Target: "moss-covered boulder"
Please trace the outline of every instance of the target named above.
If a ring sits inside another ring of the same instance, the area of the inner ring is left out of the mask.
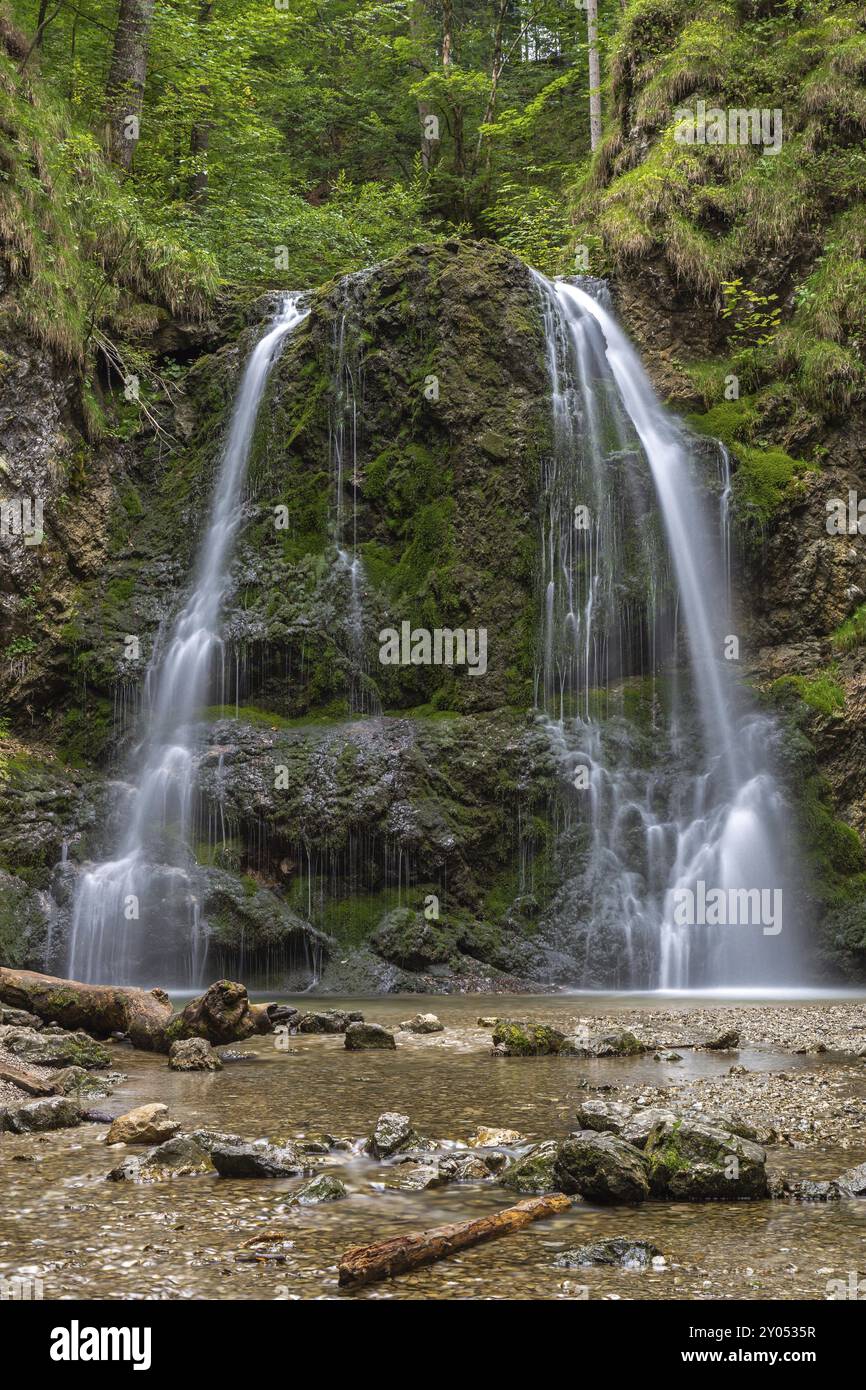
[[[79,1067],[90,1070],[108,1068],[113,1060],[110,1051],[85,1033],[80,1031],[66,1032],[60,1030],[44,1029],[39,1031],[3,1026],[0,1030],[0,1047],[26,1064],[56,1068]]]
[[[729,1201],[762,1199],[768,1196],[765,1149],[747,1139],[716,1127],[712,1123],[688,1117],[660,1120],[648,1137],[643,1150],[653,1196],[669,1200],[690,1201]]]
[[[579,1049],[573,1040],[551,1026],[507,1019],[497,1019],[492,1038],[495,1053],[504,1056],[545,1056],[554,1055],[573,1056],[579,1054]]]
[[[557,1151],[553,1172],[558,1190],[570,1194],[577,1194],[589,1201],[602,1204],[643,1202],[650,1194],[646,1160],[641,1152],[614,1134],[580,1130],[562,1142]]]

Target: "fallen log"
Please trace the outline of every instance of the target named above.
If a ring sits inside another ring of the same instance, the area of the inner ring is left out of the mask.
[[[32,1097],[43,1098],[53,1096],[56,1092],[56,1085],[50,1082],[21,1066],[4,1061],[0,1061],[0,1082],[9,1082]]]
[[[30,971],[0,967],[0,1002],[12,1007],[25,1009],[45,1021],[56,1023],[67,1029],[82,1029],[96,1037],[120,1033],[127,1034],[135,1047],[150,1051],[168,1051],[164,1030],[172,1014],[172,1008],[166,993],[160,989],[146,991],[138,988],[95,985],[54,977]]]
[[[509,1234],[539,1219],[567,1211],[573,1205],[568,1197],[559,1192],[525,1199],[492,1215],[466,1222],[451,1223],[413,1234],[397,1236],[383,1242],[351,1247],[342,1255],[339,1265],[339,1284],[357,1286],[392,1277],[447,1257],[460,1250]]]

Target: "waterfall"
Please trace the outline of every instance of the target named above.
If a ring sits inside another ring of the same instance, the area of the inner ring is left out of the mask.
[[[74,901],[67,968],[70,977],[93,982],[128,983],[155,975],[173,982],[199,983],[206,956],[206,928],[200,917],[189,847],[194,786],[195,720],[207,695],[212,674],[223,662],[220,621],[241,514],[242,496],[253,435],[265,387],[284,338],[307,316],[299,295],[283,296],[276,316],[251,353],[243,371],[215,483],[210,516],[201,541],[189,596],[165,642],[156,642],[145,680],[144,710],[147,732],[138,749],[118,856],[82,873]]]
[[[541,638],[535,697],[568,791],[562,838],[568,872],[551,914],[557,946],[574,960],[577,986],[673,989],[773,985],[790,980],[796,961],[793,902],[783,886],[785,806],[773,773],[774,724],[751,707],[736,680],[730,595],[728,459],[717,456],[718,501],[714,506],[699,472],[697,447],[657,400],[637,354],[611,314],[602,282],[552,282],[534,274],[542,306],[552,400],[553,450],[543,478],[544,511],[541,541]]]

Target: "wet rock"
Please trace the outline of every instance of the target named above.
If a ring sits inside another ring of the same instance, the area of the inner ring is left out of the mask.
[[[278,1178],[296,1176],[306,1171],[303,1159],[293,1145],[275,1145],[264,1139],[227,1144],[213,1144],[209,1151],[210,1159],[220,1176],[230,1178]]]
[[[0,1004],[0,1026],[10,1026],[38,1031],[43,1028],[43,1021],[33,1014],[26,1010]]]
[[[631,1117],[624,1123],[620,1131],[621,1138],[638,1149],[643,1149],[650,1134],[657,1125],[666,1120],[673,1122],[676,1118],[674,1112],[668,1109],[659,1107],[648,1107],[635,1110]]]
[[[306,1135],[297,1142],[297,1147],[302,1153],[323,1155],[329,1153],[338,1142],[333,1135],[325,1133]]]
[[[701,1045],[704,1050],[733,1050],[738,1048],[740,1043],[740,1032],[736,1029],[728,1029],[705,1040]]]
[[[81,1107],[76,1100],[60,1096],[32,1100],[20,1106],[4,1107],[0,1110],[0,1130],[18,1134],[35,1133],[76,1126],[82,1124],[83,1116]]]
[[[625,1103],[600,1099],[596,1100],[589,1099],[579,1106],[575,1116],[580,1130],[588,1130],[605,1131],[618,1134],[622,1133],[624,1126],[632,1116],[634,1111],[633,1106]]]
[[[509,1146],[524,1142],[524,1136],[517,1131],[512,1129],[480,1126],[469,1139],[467,1144],[471,1147],[498,1146],[502,1145]]]
[[[477,1020],[477,1026],[485,1028],[494,1028],[498,1022],[498,1018],[494,1016],[480,1016]]]
[[[168,1106],[162,1103],[152,1103],[138,1107],[127,1113],[114,1119],[106,1137],[106,1144],[118,1143],[158,1145],[175,1136],[181,1128],[179,1123],[168,1118]]]
[[[625,1029],[613,1029],[602,1033],[592,1034],[578,1040],[582,1052],[595,1057],[616,1057],[641,1055],[650,1049],[643,1043],[633,1033]]]
[[[841,1174],[838,1180],[839,1185],[846,1195],[857,1197],[866,1197],[866,1162]]]
[[[554,1264],[560,1267],[571,1268],[595,1265],[617,1265],[629,1269],[645,1269],[655,1260],[662,1258],[662,1252],[650,1242],[623,1237],[614,1237],[610,1239],[592,1242],[560,1253],[554,1260]]]
[[[502,1185],[510,1190],[524,1194],[542,1194],[559,1190],[557,1180],[553,1172],[559,1147],[558,1141],[551,1140],[540,1143],[510,1165],[501,1176],[499,1180]]]
[[[243,1052],[227,1047],[222,1047],[217,1050],[217,1055],[223,1064],[254,1064],[260,1060],[254,1052]]]
[[[492,1177],[492,1170],[483,1158],[475,1154],[465,1152],[452,1154],[439,1160],[438,1165],[440,1176],[447,1182],[468,1182],[488,1180]]]
[[[201,1128],[192,1132],[189,1138],[209,1155],[215,1146],[239,1146],[247,1142],[244,1137],[236,1134]]]
[[[674,1120],[662,1120],[651,1132],[644,1147],[653,1195],[668,1200],[704,1201],[711,1200],[755,1200],[768,1197],[768,1185],[765,1167],[766,1155],[763,1148],[749,1140],[716,1127],[708,1122],[690,1117],[679,1117]]]
[[[345,1035],[345,1046],[347,1050],[388,1049],[393,1051],[396,1047],[396,1042],[392,1033],[380,1025],[361,1022],[353,1022],[348,1025]]]
[[[321,1012],[307,1012],[299,1015],[293,1022],[292,1026],[296,1032],[303,1033],[344,1034],[351,1023],[360,1023],[364,1022],[362,1013],[333,1010],[328,1010]]]
[[[649,1194],[646,1162],[642,1153],[619,1137],[605,1132],[583,1131],[569,1137],[560,1144],[556,1155],[553,1172],[557,1190],[582,1196],[589,1201],[601,1203],[642,1202]]]
[[[0,1047],[27,1065],[63,1068],[71,1066],[78,1066],[85,1069],[110,1068],[113,1054],[83,1031],[70,1032],[45,1028],[40,1030],[9,1027],[0,1027]]]
[[[417,1138],[408,1115],[397,1112],[386,1112],[379,1116],[373,1131],[365,1146],[367,1152],[376,1159],[385,1159],[402,1150],[411,1147]]]
[[[438,1165],[424,1164],[426,1165],[400,1165],[386,1176],[380,1185],[385,1189],[417,1191],[443,1186],[447,1180],[440,1172]]]
[[[106,1075],[98,1075],[79,1066],[71,1066],[59,1070],[55,1075],[54,1080],[58,1094],[95,1097],[109,1095],[114,1086],[126,1079],[121,1073],[113,1072]]]
[[[328,1174],[320,1174],[307,1182],[293,1192],[288,1199],[287,1206],[306,1206],[345,1199],[348,1195],[348,1191],[345,1185],[338,1177]]]
[[[444,1031],[444,1026],[435,1014],[430,1013],[424,1014],[419,1013],[412,1018],[401,1023],[399,1029],[419,1034],[431,1034]]]
[[[790,1180],[775,1178],[768,1183],[769,1196],[776,1199],[786,1199],[802,1202],[831,1202],[838,1201],[848,1195],[838,1180],[823,1181],[807,1180]]]
[[[171,1043],[168,1066],[171,1070],[184,1072],[197,1071],[217,1071],[222,1069],[222,1061],[209,1042],[202,1038],[188,1038]]]
[[[573,1041],[558,1030],[547,1025],[499,1018],[494,1029],[492,1040],[497,1055],[508,1056],[576,1055],[578,1049]]]
[[[190,1136],[178,1135],[143,1155],[127,1158],[106,1176],[112,1181],[158,1182],[213,1172],[213,1165],[207,1152]]]

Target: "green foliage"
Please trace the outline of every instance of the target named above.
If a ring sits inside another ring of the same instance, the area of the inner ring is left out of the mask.
[[[741,278],[730,281],[723,281],[721,287],[724,299],[724,307],[721,312],[722,319],[729,321],[731,329],[729,339],[732,345],[765,346],[772,342],[778,333],[781,311],[776,294],[762,295],[745,285]]]
[[[845,706],[845,691],[836,678],[835,668],[831,667],[826,671],[814,676],[791,675],[780,678],[772,683],[771,692],[778,698],[790,691],[812,709],[825,716],[830,716],[840,711]]]

